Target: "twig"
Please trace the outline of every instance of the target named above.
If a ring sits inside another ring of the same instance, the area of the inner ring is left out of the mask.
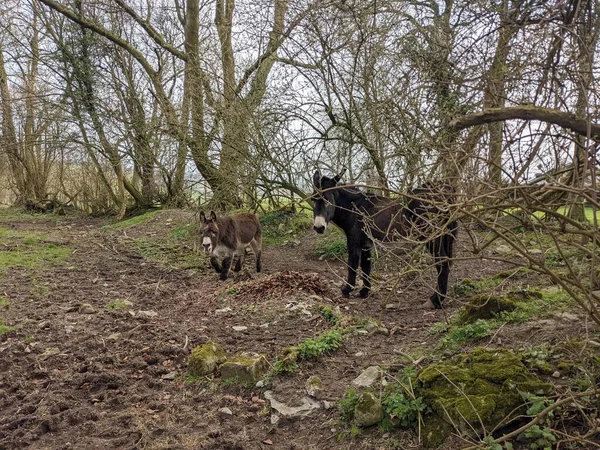
[[[546,408],[534,417],[532,421],[513,431],[495,440],[494,443],[501,443],[511,439],[517,436],[538,423],[553,410],[561,406],[572,402],[577,398],[598,394],[596,390],[589,390],[587,391],[575,394],[554,403]],[[482,448],[478,445],[463,448],[462,450],[477,450]]]

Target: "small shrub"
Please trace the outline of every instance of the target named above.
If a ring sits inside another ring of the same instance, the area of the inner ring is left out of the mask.
[[[334,325],[334,326],[339,324],[340,320],[340,318],[338,314],[331,307],[324,305],[323,305],[318,308],[319,312],[329,324]]]
[[[341,331],[337,330],[329,330],[316,337],[315,339],[309,338],[304,341],[297,346],[299,359],[302,360],[314,358],[324,355],[340,348],[343,342],[343,336]]]

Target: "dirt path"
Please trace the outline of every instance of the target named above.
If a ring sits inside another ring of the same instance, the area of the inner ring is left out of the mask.
[[[384,448],[390,437],[377,432],[358,441],[337,441],[339,416],[336,408],[321,408],[304,419],[282,420],[274,426],[263,393],[268,389],[283,402],[293,404],[304,396],[304,381],[311,375],[319,375],[326,389],[322,399],[336,404],[357,374],[370,365],[391,365],[410,348],[422,347],[425,354],[432,341],[426,330],[445,313],[419,309],[430,290],[420,282],[403,288],[392,309],[381,308],[389,292],[377,293],[369,299],[341,300],[336,285],[344,274],[344,264],[309,260],[301,247],[278,247],[266,249],[264,256],[265,273],[258,279],[283,270],[317,274],[325,293],[319,297],[303,291],[283,295],[234,295],[235,279],[221,284],[209,269],[185,270],[164,267],[141,258],[136,251],[100,228],[97,220],[28,223],[4,221],[0,226],[20,232],[43,234],[45,243],[72,248],[68,259],[61,264],[36,268],[9,268],[0,276],[1,293],[10,303],[1,313],[6,323],[15,330],[0,337],[0,449],[26,448],[45,449],[167,449],[239,449]],[[262,352],[273,362],[278,350],[324,331],[329,325],[320,317],[308,317],[289,306],[300,302],[310,306],[320,302],[340,307],[344,313],[380,319],[391,334],[351,335],[341,351],[315,361],[302,363],[294,375],[273,377],[267,387],[242,390],[208,379],[185,383],[187,358],[191,349],[209,339],[221,343],[229,355],[242,351]],[[414,445],[414,437],[397,434],[392,438]],[[464,277],[469,268],[457,267],[452,277]],[[218,412],[221,407],[231,408],[231,416]],[[235,325],[247,326],[246,331],[233,331]]]

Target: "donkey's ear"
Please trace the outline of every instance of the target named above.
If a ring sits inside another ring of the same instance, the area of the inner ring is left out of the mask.
[[[344,167],[340,173],[333,178],[336,183],[338,183],[341,179],[345,173],[347,169]]]
[[[213,211],[211,211],[210,214],[210,220],[214,221],[215,223],[217,220],[217,216],[215,212]]]
[[[204,223],[206,222],[206,216],[203,210],[202,212],[201,210],[200,215],[200,221]]]
[[[321,178],[322,178],[319,170],[316,170],[313,176],[313,182],[315,186],[315,187],[320,188],[321,186]]]

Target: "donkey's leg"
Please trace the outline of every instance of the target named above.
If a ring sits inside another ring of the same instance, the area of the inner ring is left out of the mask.
[[[360,262],[362,274],[363,286],[359,293],[360,297],[364,298],[368,296],[371,286],[371,279],[370,275],[371,271],[371,248],[361,250]]]
[[[211,256],[210,261],[211,264],[214,269],[217,273],[220,273],[222,269],[217,257],[213,256]]]
[[[221,273],[220,278],[222,280],[226,280],[228,276],[228,273],[232,263],[232,256],[226,256],[223,260]]]
[[[255,255],[256,261],[256,269],[257,273],[262,271],[261,270],[261,242],[255,239],[250,242],[250,245]]]
[[[236,264],[233,270],[236,272],[240,272],[242,270],[244,262],[245,262],[245,258],[247,255],[247,250],[244,248],[243,252],[238,255],[238,259]]]
[[[348,277],[346,285],[341,289],[343,297],[349,297],[350,293],[355,286],[356,282],[356,276],[360,258],[360,247],[353,243],[348,238]]]
[[[439,237],[429,244],[429,249],[434,258],[434,263],[437,273],[437,285],[436,290],[431,297],[430,301],[434,308],[438,309],[442,309],[442,301],[445,299],[447,292],[448,281],[450,269],[450,261],[445,251],[446,247],[444,240],[448,237],[446,235]]]

